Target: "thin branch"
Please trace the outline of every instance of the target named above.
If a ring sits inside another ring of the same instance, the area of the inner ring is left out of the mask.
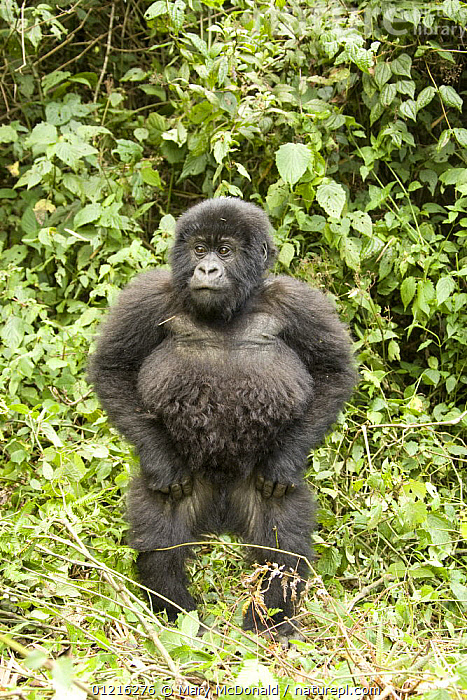
[[[103,65],[95,91],[94,96],[94,103],[96,103],[102,82],[104,78],[106,71],[110,53],[111,49],[112,31],[115,13],[115,3],[113,2],[112,4],[108,31],[106,52]]]

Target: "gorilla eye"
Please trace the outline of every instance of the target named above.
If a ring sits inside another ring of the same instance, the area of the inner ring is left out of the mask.
[[[202,255],[206,253],[206,247],[202,245],[199,244],[194,247],[195,254],[198,255]]]
[[[226,245],[223,245],[218,248],[218,252],[220,256],[227,256],[231,251],[230,247]]]

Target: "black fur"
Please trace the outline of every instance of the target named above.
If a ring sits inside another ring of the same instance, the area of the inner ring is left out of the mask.
[[[335,420],[355,382],[348,334],[324,295],[289,277],[263,277],[276,255],[265,213],[255,206],[227,197],[198,204],[179,218],[172,255],[172,272],[158,269],[138,276],[122,293],[103,328],[89,373],[101,401],[113,423],[139,451],[141,472],[132,485],[129,507],[133,546],[139,551],[138,564],[141,580],[152,592],[153,607],[166,610],[173,620],[180,609],[193,610],[196,603],[187,591],[184,568],[190,547],[167,548],[199,539],[206,533],[236,532],[246,542],[271,549],[250,548],[250,559],[260,562],[273,562],[306,576],[306,566],[302,559],[276,551],[282,549],[310,558],[313,505],[304,477],[308,452],[319,442]],[[292,595],[277,576],[264,584],[265,607],[282,609],[272,619],[286,634],[292,629],[284,619],[293,615]],[[245,618],[245,628],[264,628],[258,609],[252,604]]]

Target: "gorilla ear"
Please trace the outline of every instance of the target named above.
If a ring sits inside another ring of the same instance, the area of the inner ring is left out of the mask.
[[[265,241],[262,246],[263,254],[263,259],[265,267],[268,268],[272,265],[275,260],[277,254],[277,250],[272,241]]]

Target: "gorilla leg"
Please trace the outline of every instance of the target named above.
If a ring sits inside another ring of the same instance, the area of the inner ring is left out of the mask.
[[[244,620],[244,628],[254,630],[273,629],[282,635],[291,635],[295,628],[284,619],[293,617],[296,598],[303,586],[303,582],[297,582],[296,573],[303,579],[307,578],[309,572],[307,564],[302,557],[312,559],[311,540],[314,508],[309,490],[303,482],[279,496],[279,488],[267,499],[257,488],[254,477],[246,489],[244,483],[237,485],[231,496],[231,511],[239,515],[235,530],[245,541],[262,546],[250,548],[248,558],[261,564],[269,562],[279,565],[279,570],[273,569],[265,577],[261,585],[261,592],[265,607],[269,609],[281,609],[267,623],[263,609],[252,601]],[[301,556],[283,553],[277,550],[284,550]]]
[[[155,611],[167,610],[169,620],[174,621],[181,610],[195,610],[196,603],[188,591],[185,570],[185,563],[191,552],[189,546],[176,546],[199,539],[200,532],[205,532],[209,529],[205,520],[214,496],[212,487],[208,484],[197,481],[193,483],[192,493],[177,500],[171,495],[151,490],[146,485],[143,477],[138,477],[133,483],[130,495],[129,513],[132,526],[130,544],[139,552],[137,563],[141,583],[151,591],[150,598]],[[165,598],[174,603],[167,602]]]

